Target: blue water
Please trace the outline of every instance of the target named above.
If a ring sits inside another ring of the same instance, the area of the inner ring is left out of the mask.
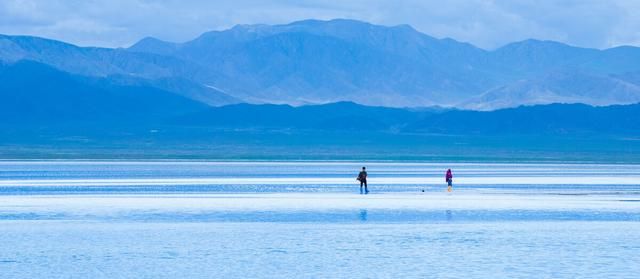
[[[4,161],[0,163],[0,278],[462,278],[637,278],[640,269],[640,199],[640,165],[541,164],[448,164],[333,162],[92,162],[84,161],[26,162]],[[353,178],[363,163],[369,167],[372,194],[360,196]],[[444,169],[452,167],[457,182],[452,193],[446,193],[442,185],[425,181],[439,181]],[[503,183],[509,177],[517,177],[517,183]],[[201,184],[191,182],[193,178],[203,179]]]

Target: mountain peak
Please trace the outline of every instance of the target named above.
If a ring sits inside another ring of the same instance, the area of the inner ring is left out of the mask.
[[[312,19],[308,19],[296,21],[284,25],[287,26],[299,26],[303,25],[307,26],[330,25],[353,25],[370,26],[374,24],[366,22],[352,19],[340,18],[336,18],[334,19],[326,20]]]
[[[573,46],[563,43],[549,40],[529,39],[524,40],[507,44],[495,50],[500,51],[518,49],[564,49],[568,48],[577,49],[587,49]]]
[[[266,28],[270,28],[272,26],[265,24],[239,24],[235,25],[230,29],[227,30],[230,31],[254,32],[258,31],[263,30]]]
[[[8,40],[22,47],[33,47],[34,45],[52,47],[61,47],[76,48],[80,48],[72,44],[57,40],[40,37],[35,36],[21,35],[6,35],[0,34],[0,39]]]
[[[147,36],[137,42],[133,45],[132,46],[143,44],[164,43],[168,43],[167,42],[156,38],[155,37]]]
[[[167,55],[175,51],[177,47],[175,43],[168,42],[152,37],[145,37],[133,45],[126,49],[135,52],[145,52],[164,55]]]

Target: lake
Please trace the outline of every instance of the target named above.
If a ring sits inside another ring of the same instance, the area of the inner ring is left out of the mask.
[[[381,162],[251,161],[79,161],[0,161],[0,278],[119,278],[293,278],[461,278],[635,278],[640,272],[640,178],[640,164],[526,164]],[[360,195],[355,178],[362,165],[369,171],[370,195]],[[447,193],[443,175],[448,167],[454,171],[454,191]]]

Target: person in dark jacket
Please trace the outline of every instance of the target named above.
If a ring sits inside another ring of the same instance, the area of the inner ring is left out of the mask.
[[[446,173],[446,174],[445,178],[448,185],[447,191],[450,192],[452,191],[452,179],[453,177],[451,169],[448,169]]]
[[[358,174],[357,180],[360,181],[360,194],[368,194],[369,192],[367,186],[367,176],[366,167],[362,167],[362,171]],[[363,190],[363,184],[364,186],[364,193]]]

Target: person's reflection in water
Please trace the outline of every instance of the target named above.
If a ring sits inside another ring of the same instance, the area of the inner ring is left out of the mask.
[[[367,220],[367,214],[368,214],[366,209],[361,209],[359,214],[359,218],[361,222],[366,222]]]
[[[452,221],[452,211],[450,210],[446,210],[446,220],[448,221]]]

